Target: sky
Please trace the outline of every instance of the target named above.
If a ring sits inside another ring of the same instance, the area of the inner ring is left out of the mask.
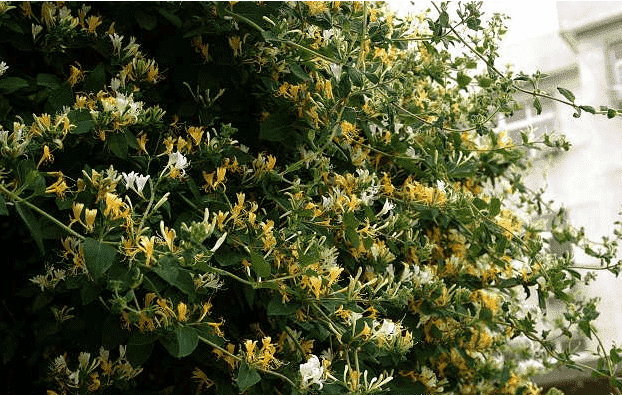
[[[483,5],[483,9],[486,14],[496,12],[503,13],[512,17],[508,22],[508,33],[504,40],[507,45],[512,45],[524,38],[531,38],[535,37],[558,30],[558,26],[556,5],[557,1],[547,0],[542,0],[537,2],[532,0],[524,1],[509,1],[484,1]],[[391,7],[401,12],[408,13],[408,10],[420,10],[428,8],[433,8],[430,1],[415,1],[413,6],[408,0],[393,0],[388,2]]]

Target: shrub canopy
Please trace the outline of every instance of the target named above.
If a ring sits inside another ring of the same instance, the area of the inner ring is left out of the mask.
[[[399,18],[382,3],[310,2],[26,3],[0,6],[0,62],[0,210],[3,241],[15,246],[8,260],[13,272],[6,310],[13,323],[0,327],[5,343],[2,354],[5,364],[27,353],[27,361],[11,362],[13,373],[29,369],[34,386],[46,386],[49,394],[96,393],[134,387],[137,393],[168,389],[178,393],[384,393],[452,393],[539,394],[521,360],[536,359],[547,365],[557,361],[572,365],[573,344],[554,341],[555,336],[596,336],[590,322],[598,316],[594,300],[579,300],[570,290],[586,276],[573,268],[572,256],[551,254],[541,232],[551,230],[557,242],[584,243],[583,236],[565,224],[563,211],[556,212],[549,227],[538,227],[530,220],[550,207],[521,182],[529,149],[570,147],[563,138],[544,134],[537,143],[527,130],[516,143],[493,127],[497,116],[513,114],[517,90],[531,93],[537,110],[541,100],[559,100],[582,112],[598,113],[593,107],[576,105],[573,93],[560,87],[561,98],[538,91],[539,73],[532,76],[497,69],[494,64],[505,18],[496,14],[486,20],[475,3],[459,4],[452,13],[445,2],[416,17]],[[549,296],[570,305],[555,329],[540,323]],[[614,241],[588,251],[613,271]],[[600,375],[613,376],[618,349],[603,353]],[[539,301],[530,309],[524,300],[533,293]],[[615,109],[597,111],[614,117]]]

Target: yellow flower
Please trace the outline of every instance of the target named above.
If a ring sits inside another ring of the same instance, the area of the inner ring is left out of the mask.
[[[324,12],[328,11],[328,8],[325,1],[304,1],[307,6],[309,11],[309,15],[313,16]]]
[[[90,376],[92,383],[87,387],[88,391],[93,392],[94,392],[101,388],[101,383],[99,379],[99,376],[97,372],[91,372]]]
[[[69,82],[69,83],[72,87],[84,78],[85,73],[81,69],[81,67],[77,67],[71,64],[70,69],[70,75],[67,81]]]
[[[105,196],[106,205],[103,215],[110,217],[114,220],[119,218],[122,216],[121,209],[125,204],[118,196],[112,193],[107,192]]]
[[[202,321],[205,317],[208,313],[209,314],[213,306],[210,301],[206,302],[204,302],[202,306],[202,311],[201,315],[197,321],[198,322]]]
[[[62,199],[61,200],[65,198],[65,191],[69,188],[65,182],[63,174],[61,172],[57,172],[59,173],[57,181],[48,187],[47,187],[45,192],[48,193],[53,193],[57,195],[58,199]]]
[[[187,133],[191,136],[193,140],[195,145],[199,145],[201,141],[204,132],[203,127],[195,127],[193,126],[188,128]]]
[[[86,209],[85,212],[85,223],[84,225],[87,231],[88,232],[92,232],[94,229],[94,225],[97,213],[97,209]]]
[[[175,141],[172,136],[169,135],[163,142],[166,148],[165,151],[166,154],[171,154],[173,151],[175,143]]]
[[[231,48],[233,49],[235,58],[236,57],[241,56],[242,50],[242,41],[238,35],[229,37],[228,41]]]
[[[138,249],[144,253],[146,258],[145,265],[150,268],[153,258],[154,249],[155,241],[155,236],[152,236],[149,238],[145,236],[139,236],[139,242]]]
[[[184,302],[179,302],[177,306],[177,319],[179,322],[183,322],[187,320],[188,319],[187,312],[187,306]]]
[[[90,16],[86,21],[86,22],[88,26],[86,27],[87,33],[97,35],[96,30],[97,27],[102,24],[102,21],[100,17],[94,16]]]
[[[247,340],[245,340],[245,344],[244,342],[246,353],[246,361],[250,364],[254,363],[255,361],[255,350],[257,345],[257,341]]]
[[[345,141],[349,144],[353,143],[354,141],[358,140],[359,134],[359,132],[355,125],[354,125],[347,121],[342,121],[340,126],[341,126],[342,135]]]
[[[148,154],[147,150],[146,149],[146,144],[148,140],[147,135],[148,134],[143,133],[137,137],[137,142],[139,154],[141,153]]]
[[[57,11],[56,7],[53,3],[49,2],[43,2],[42,6],[41,7],[41,16],[47,26],[54,26],[55,24],[55,19],[54,15]]]
[[[324,86],[324,94],[327,99],[333,99],[334,97],[333,95],[332,84],[330,80],[326,80]]]
[[[175,252],[177,249],[174,244],[174,240],[176,236],[176,232],[174,229],[164,226],[164,222],[160,220],[160,228],[162,235],[163,238],[170,252]]]
[[[199,384],[197,390],[197,394],[201,392],[202,392],[203,389],[207,389],[214,385],[215,384],[213,380],[209,379],[205,373],[200,369],[196,367],[193,371],[192,378],[196,380]]]
[[[331,267],[329,270],[329,276],[328,287],[329,287],[337,280],[344,269],[340,267],[336,266],[335,267]]]
[[[54,161],[54,157],[51,153],[48,145],[44,145],[43,148],[43,152],[42,156],[37,165],[37,169],[38,168],[42,165],[40,164],[47,163],[45,162],[51,163]]]
[[[172,307],[171,303],[167,300],[160,298],[158,298],[157,302],[156,302],[158,306],[158,312],[162,315],[167,318],[171,318],[175,316],[175,313],[172,309]]]
[[[322,282],[322,278],[319,276],[314,276],[309,278],[310,283],[310,287],[316,298],[317,299],[319,299],[321,292]]]
[[[206,324],[213,328],[215,334],[220,337],[224,338],[224,333],[220,328],[224,323],[224,319],[222,318],[220,318],[220,322],[209,322]]]
[[[32,18],[32,10],[30,1],[24,1],[21,6],[22,12],[24,16],[30,19]]]
[[[81,222],[81,213],[84,207],[84,203],[79,203],[73,202],[72,205],[72,209],[74,217],[74,219],[72,219],[71,223],[80,222]]]

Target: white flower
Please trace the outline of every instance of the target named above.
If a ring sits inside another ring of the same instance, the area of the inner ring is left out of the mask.
[[[118,92],[118,91],[121,86],[121,80],[117,78],[112,78],[111,80],[111,84],[110,86],[113,91]]]
[[[378,217],[382,216],[387,213],[391,211],[395,206],[395,204],[394,204],[387,199],[386,199],[382,209],[381,210],[377,215]]]
[[[398,332],[398,327],[395,323],[388,319],[384,319],[381,325],[377,322],[374,323],[374,331],[371,338],[380,338],[388,342],[389,342],[395,337]]]
[[[0,62],[0,76],[5,73],[8,68],[7,64],[3,61],[4,62]]]
[[[80,370],[87,370],[90,358],[90,353],[85,352],[81,352],[78,358]]]
[[[303,388],[308,386],[310,384],[314,383],[318,384],[320,391],[323,387],[323,382],[322,378],[324,371],[324,369],[320,362],[319,358],[315,355],[312,355],[306,363],[300,365],[300,373],[302,377],[302,384]]]
[[[33,40],[35,40],[37,35],[43,30],[43,27],[40,25],[38,25],[32,24],[31,30],[32,32]]]
[[[171,168],[175,167],[178,171],[179,169],[183,176],[185,173],[185,169],[189,166],[189,162],[185,156],[178,151],[173,153],[169,154],[169,158],[167,166],[167,168]]]
[[[146,184],[150,177],[149,175],[143,176],[133,171],[131,173],[127,174],[123,172],[122,175],[127,188],[133,190],[141,196],[143,196],[143,190]]]
[[[52,368],[55,373],[64,373],[68,371],[68,369],[67,364],[65,359],[63,355],[56,357],[52,365]]]
[[[445,186],[446,186],[445,182],[441,180],[437,180],[437,187],[440,191],[444,193],[445,191]]]
[[[118,56],[119,54],[120,56],[121,44],[124,36],[120,36],[116,33],[112,34],[109,34],[113,47],[113,53]]]

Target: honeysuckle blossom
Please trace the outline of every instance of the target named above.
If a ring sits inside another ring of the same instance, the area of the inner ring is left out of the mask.
[[[302,377],[302,387],[304,388],[313,383],[318,384],[320,391],[323,387],[323,378],[324,368],[321,363],[319,359],[316,355],[312,355],[306,363],[300,365],[299,369]]]
[[[116,33],[109,35],[111,41],[113,46],[113,52],[116,56],[120,55],[122,40],[123,42],[123,36],[120,36]]]
[[[31,30],[32,32],[33,40],[35,40],[37,35],[43,30],[43,27],[40,25],[38,25],[32,24]]]
[[[143,190],[146,184],[150,177],[149,175],[143,176],[133,171],[128,174],[123,172],[121,173],[123,177],[125,185],[129,189],[133,190],[142,197],[143,195]]]
[[[189,162],[185,156],[178,151],[170,154],[166,168],[170,170],[170,177],[174,178],[180,175],[185,176],[185,169],[189,166]]]
[[[0,76],[4,74],[8,68],[7,63],[3,61],[1,62],[0,63]]]

